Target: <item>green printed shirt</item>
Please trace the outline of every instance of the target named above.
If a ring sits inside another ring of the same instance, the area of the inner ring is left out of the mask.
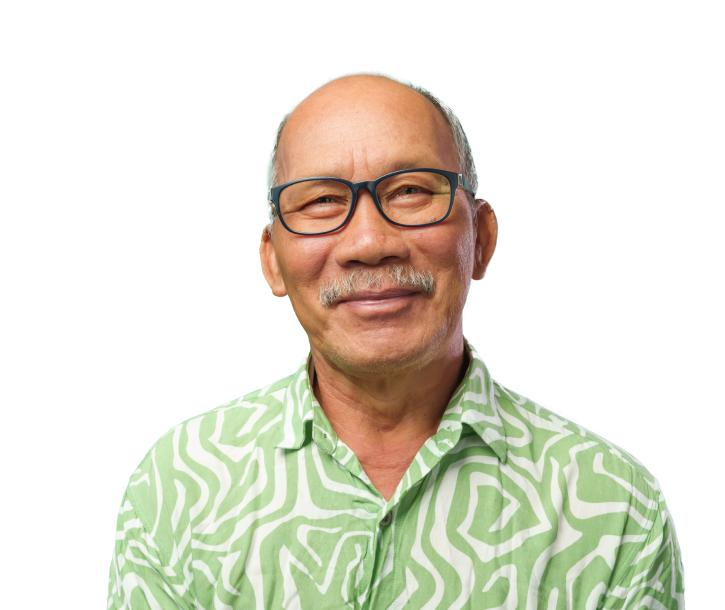
[[[481,609],[572,610],[603,608],[684,609],[682,564],[673,524],[656,480],[633,457],[577,425],[563,419],[494,382],[471,346],[467,375],[450,400],[436,434],[424,443],[389,502],[374,488],[353,452],[338,438],[310,389],[307,361],[293,375],[175,427],[157,442],[132,476],[121,504],[110,576],[108,608],[141,610],[323,609],[366,608],[385,610]]]

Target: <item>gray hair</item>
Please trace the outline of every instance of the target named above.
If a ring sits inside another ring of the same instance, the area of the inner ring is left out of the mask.
[[[386,76],[389,79],[404,85],[421,94],[437,108],[447,122],[452,134],[460,172],[468,178],[475,192],[478,187],[477,173],[470,145],[464,130],[458,118],[448,106],[430,92],[424,88]],[[278,176],[278,153],[281,136],[289,118],[293,113],[289,112],[282,120],[277,129],[276,137],[268,168],[268,189],[277,186]],[[466,192],[471,204],[475,209],[475,201],[473,196]],[[275,209],[270,207],[270,220],[274,221]]]

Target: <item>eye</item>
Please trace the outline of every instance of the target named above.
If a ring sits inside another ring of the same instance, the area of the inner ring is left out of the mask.
[[[317,203],[327,204],[335,202],[331,196],[322,196],[310,202],[314,204]]]
[[[411,202],[417,202],[422,198],[426,198],[432,195],[431,191],[422,185],[408,184],[398,188],[387,197],[389,201],[397,200],[401,203],[405,201]]]
[[[401,189],[400,194],[403,195],[408,195],[417,194],[421,192],[421,190],[419,187],[411,186],[406,186]]]

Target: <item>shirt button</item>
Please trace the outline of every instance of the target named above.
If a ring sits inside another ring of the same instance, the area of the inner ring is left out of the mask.
[[[389,512],[380,522],[380,526],[384,526],[383,527],[387,526],[391,523],[392,519],[392,512]]]

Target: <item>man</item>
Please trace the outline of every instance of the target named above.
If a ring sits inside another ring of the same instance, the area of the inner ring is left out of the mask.
[[[378,608],[382,609],[459,608],[684,608],[682,567],[674,527],[655,479],[629,454],[494,382],[462,330],[462,313],[471,279],[482,279],[496,246],[497,222],[490,204],[475,198],[476,174],[468,143],[456,117],[431,95],[383,77],[362,75],[338,79],[315,91],[281,124],[270,170],[272,221],[263,233],[260,251],[263,272],[275,296],[288,296],[310,342],[311,354],[293,375],[176,427],[159,441],[132,476],[120,510],[117,543],[111,570],[109,608]]]

